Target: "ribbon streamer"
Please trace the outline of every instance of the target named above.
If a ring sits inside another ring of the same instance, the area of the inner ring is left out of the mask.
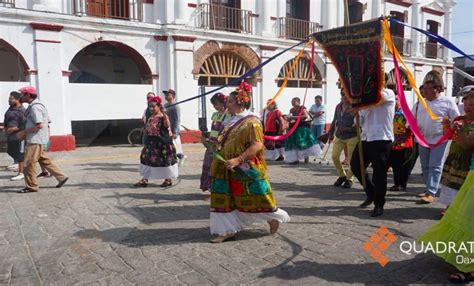
[[[304,51],[307,46],[307,44],[297,55],[289,71],[285,77],[283,82],[276,94],[271,98],[269,103],[263,108],[262,108],[260,112],[263,112],[269,106],[274,103],[277,98],[279,97],[286,86],[290,76],[292,74]]]
[[[474,58],[468,55],[448,40],[439,35],[432,33],[428,31],[417,28],[409,25],[394,18],[390,18],[390,22],[393,23],[399,24],[410,28],[422,33],[444,46],[468,58],[472,61],[474,61]]]
[[[443,143],[448,140],[452,137],[453,133],[450,129],[434,144],[432,145],[428,143],[419,129],[416,118],[414,116],[409,107],[405,96],[403,87],[400,75],[400,72],[397,59],[394,52],[392,55],[393,57],[395,71],[396,85],[397,95],[400,101],[400,105],[408,124],[418,143],[422,146],[428,148],[433,148]],[[396,49],[392,43],[392,49]]]
[[[169,107],[181,104],[190,101],[197,99],[216,92],[226,87],[238,84],[248,76],[251,75],[259,70],[279,56],[288,51],[298,46],[307,41],[306,39],[288,48],[281,51],[275,55],[271,57],[262,63],[251,69],[241,76],[240,77],[233,80],[229,83],[216,88],[212,90],[196,96],[171,104]]]
[[[419,101],[425,109],[432,120],[439,120],[439,117],[433,113],[433,112],[426,103],[425,99],[422,96],[417,86],[416,87],[416,82],[413,76],[408,67],[407,67],[398,51],[393,44],[393,43],[387,19],[385,17],[382,22],[382,26],[383,36],[387,47],[390,53],[395,56],[405,69],[408,80],[416,95]]]

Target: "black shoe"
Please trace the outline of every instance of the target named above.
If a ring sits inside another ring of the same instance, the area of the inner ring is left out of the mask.
[[[371,215],[371,217],[377,217],[382,215],[383,213],[383,207],[381,206],[375,206],[373,211]]]
[[[56,186],[56,188],[60,188],[67,182],[69,178],[67,176],[65,179],[59,182]]]
[[[352,181],[346,180],[345,180],[344,184],[343,182],[342,188],[344,188],[348,189],[352,187],[353,183]]]
[[[368,199],[366,199],[363,203],[358,206],[361,208],[365,208],[370,205],[371,205],[373,201]]]
[[[284,159],[284,157],[283,156],[279,156],[276,160],[277,161],[283,161]]]
[[[346,177],[339,177],[333,185],[336,187],[338,187],[342,185],[342,184],[346,182]]]

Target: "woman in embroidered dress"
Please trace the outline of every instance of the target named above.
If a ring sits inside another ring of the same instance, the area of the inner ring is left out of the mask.
[[[300,98],[294,97],[291,102],[293,107],[290,110],[288,117],[289,124],[289,129],[291,129],[297,121],[298,116],[302,116],[299,124],[295,131],[285,141],[285,162],[291,164],[298,164],[300,160],[304,159],[305,163],[308,163],[310,156],[318,157],[321,153],[320,145],[316,143],[316,139],[311,131],[310,126],[311,120],[305,107],[300,105]]]
[[[221,93],[217,93],[212,96],[210,100],[216,110],[213,114],[211,118],[212,121],[211,126],[211,130],[207,138],[203,138],[203,144],[207,147],[203,161],[202,172],[200,180],[200,188],[203,192],[210,190],[211,185],[210,168],[213,156],[213,152],[215,151],[215,145],[217,142],[217,138],[219,134],[223,127],[223,122],[229,119],[230,115],[226,109],[227,97]]]
[[[265,117],[264,128],[264,134],[269,136],[273,136],[282,135],[284,131],[284,121],[282,112],[278,108],[275,101],[271,102],[271,98],[268,102],[269,106],[267,108],[268,112]],[[267,160],[284,161],[284,140],[270,140],[266,139],[264,142],[265,148],[265,159]]]
[[[267,166],[264,158],[263,129],[259,118],[247,111],[251,104],[250,85],[243,82],[238,89],[230,94],[228,101],[228,110],[233,116],[225,125],[217,140],[217,154],[214,158],[211,165],[211,172],[212,182],[211,186],[210,233],[218,236],[210,241],[214,243],[219,243],[234,237],[237,232],[241,231],[243,227],[252,223],[267,221],[270,226],[270,233],[276,233],[280,223],[289,221],[289,216],[284,210],[277,208],[267,176]]]
[[[398,97],[396,98],[395,113],[393,123],[394,137],[394,141],[392,144],[392,148],[389,159],[389,166],[391,166],[393,170],[394,185],[388,190],[393,191],[405,191],[406,189],[410,171],[408,159],[409,159],[413,150],[413,142],[411,129],[408,128],[406,119],[400,107],[400,103]]]
[[[459,142],[459,136],[455,133],[454,137],[450,146],[449,152],[444,164],[440,186],[441,192],[439,201],[448,207],[456,195],[463,183],[469,171],[470,165],[470,156],[473,150],[469,148],[464,148]],[[472,96],[467,96],[463,98],[466,108],[465,111],[465,115],[460,116],[455,119],[452,125],[452,130],[459,130],[464,133],[470,133],[474,132],[474,92],[472,92]],[[442,213],[443,216],[447,208]]]
[[[441,243],[451,248],[453,246],[456,251],[447,251],[434,254],[444,259],[448,263],[457,268],[461,272],[452,274],[448,280],[453,283],[466,284],[474,281],[474,253],[469,244],[474,240],[474,152],[471,152],[470,170],[464,182],[454,198],[442,219],[425,232],[418,240],[421,243],[434,245]],[[457,138],[457,143],[464,149],[474,150],[474,132],[468,132],[464,126],[454,125]],[[465,106],[472,112],[474,109],[474,91],[467,96],[470,97],[470,104]]]
[[[148,100],[148,105],[152,114],[148,120],[145,128],[146,140],[145,145],[141,153],[139,171],[143,178],[133,186],[138,187],[148,187],[148,179],[166,179],[159,187],[167,187],[172,185],[171,178],[178,178],[178,167],[177,163],[176,150],[173,144],[170,128],[170,122],[168,116],[162,110],[161,97],[154,97]]]

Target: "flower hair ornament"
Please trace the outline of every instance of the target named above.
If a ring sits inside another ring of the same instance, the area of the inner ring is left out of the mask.
[[[244,105],[250,103],[251,99],[251,95],[250,94],[252,90],[252,86],[250,84],[243,81],[242,81],[238,88],[236,89],[237,93],[236,98],[235,96],[236,102],[240,105]]]
[[[149,103],[147,104],[153,103],[153,102],[158,104],[160,107],[162,103],[162,101],[161,97],[157,96],[154,97],[152,97],[148,98],[147,102]]]

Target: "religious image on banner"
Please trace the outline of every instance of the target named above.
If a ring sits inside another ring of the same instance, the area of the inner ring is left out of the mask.
[[[326,55],[333,63],[340,77],[341,83],[344,89],[345,93],[351,100],[353,107],[365,107],[377,104],[382,97],[381,93],[384,83],[384,76],[382,46],[381,19],[377,19],[369,21],[363,22],[321,32],[314,33],[313,36],[323,49]]]

